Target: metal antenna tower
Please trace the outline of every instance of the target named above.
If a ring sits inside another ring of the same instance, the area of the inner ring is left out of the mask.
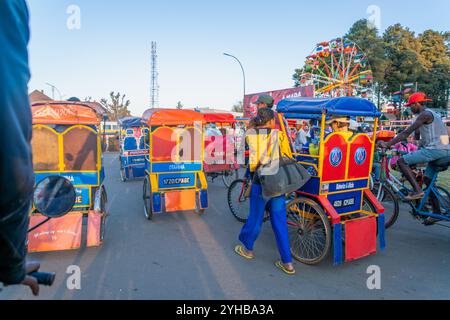
[[[157,60],[157,46],[156,42],[152,41],[151,46],[151,107],[156,109],[159,105],[159,88],[158,81]]]

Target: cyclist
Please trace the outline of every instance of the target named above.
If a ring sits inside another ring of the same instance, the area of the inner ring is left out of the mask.
[[[420,187],[410,166],[421,163],[429,163],[445,157],[450,157],[450,152],[449,137],[445,126],[441,116],[424,106],[424,103],[432,101],[426,97],[425,93],[419,92],[412,95],[406,105],[411,107],[413,114],[417,115],[414,122],[406,129],[389,142],[379,141],[378,146],[384,148],[388,148],[408,138],[411,134],[415,133],[416,140],[420,140],[419,146],[422,148],[414,152],[409,153],[399,158],[397,164],[399,168],[414,189],[414,191],[405,197],[406,202],[420,199],[424,196],[424,192]],[[426,169],[424,183],[429,185],[432,178],[436,173],[432,165],[429,164]]]

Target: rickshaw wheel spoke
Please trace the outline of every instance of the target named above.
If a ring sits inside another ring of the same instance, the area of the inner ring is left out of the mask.
[[[300,262],[307,264],[317,264],[323,260],[327,255],[331,245],[331,227],[329,223],[328,218],[323,210],[317,203],[310,199],[304,198],[297,198],[289,203],[287,206],[289,225],[289,237],[291,244],[291,249],[293,257]]]

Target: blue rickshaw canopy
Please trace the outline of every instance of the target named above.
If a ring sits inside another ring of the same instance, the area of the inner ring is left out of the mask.
[[[285,118],[316,118],[323,113],[325,113],[329,116],[370,117],[380,117],[381,113],[373,103],[365,99],[353,97],[341,97],[337,98],[328,98],[324,99],[316,98],[293,98],[281,100],[277,106],[277,111],[284,114]]]
[[[139,117],[126,117],[118,120],[120,126],[125,129],[127,128],[138,127],[147,126],[147,125],[143,119]]]

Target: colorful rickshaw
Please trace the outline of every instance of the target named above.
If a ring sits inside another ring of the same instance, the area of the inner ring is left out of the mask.
[[[207,177],[211,177],[213,181],[217,177],[221,176],[224,184],[227,188],[235,180],[239,178],[239,167],[236,162],[235,152],[236,150],[235,127],[236,121],[233,115],[229,113],[204,113],[203,115],[206,123],[205,128],[205,156],[204,171]]]
[[[320,136],[318,140],[319,152],[297,154],[295,155],[300,164],[307,168],[312,177],[308,183],[297,192],[295,197],[287,205],[289,228],[289,234],[293,256],[302,263],[316,264],[322,261],[332,249],[334,256],[334,263],[339,264],[361,258],[376,253],[378,237],[380,250],[385,249],[384,229],[384,209],[369,189],[369,179],[371,172],[376,138],[364,133],[359,134],[346,131],[333,132],[328,128],[329,120],[335,118],[366,117],[375,118],[374,129],[376,133],[380,113],[374,104],[364,99],[345,97],[344,98],[324,99],[300,98],[281,100],[276,109],[288,119],[315,120],[320,129]]]
[[[145,178],[143,187],[144,213],[148,220],[152,219],[153,215],[165,212],[190,211],[197,211],[202,214],[208,206],[207,180],[203,170],[204,152],[204,136],[203,129],[205,122],[204,117],[201,113],[190,110],[164,109],[149,109],[144,114],[142,118],[149,127],[149,134],[148,145],[149,152],[146,158]]]
[[[119,142],[120,154],[119,158],[120,164],[120,170],[121,180],[124,182],[129,179],[145,177],[145,157],[149,151],[145,139],[148,139],[149,131],[148,127],[142,118],[134,117],[128,117],[119,120]]]
[[[107,195],[103,183],[105,176],[102,163],[101,142],[99,127],[104,110],[91,103],[87,103],[63,101],[45,101],[32,104],[33,130],[32,146],[33,152],[33,163],[37,185],[47,177],[58,176],[64,177],[74,185],[76,193],[76,201],[75,205],[70,213],[60,218],[52,220],[36,229],[29,234],[29,244],[28,248],[30,252],[52,251],[76,249],[81,246],[82,234],[85,226],[87,230],[86,243],[88,247],[101,245],[104,239]],[[30,219],[30,225],[35,226],[47,218],[33,207]]]

